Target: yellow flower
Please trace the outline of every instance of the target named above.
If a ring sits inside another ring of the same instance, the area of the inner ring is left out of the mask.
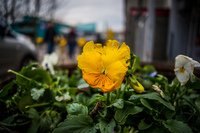
[[[86,43],[83,49],[83,53],[77,57],[78,63],[78,67],[83,70],[82,71],[83,77],[85,80],[91,87],[96,88],[100,88],[104,93],[108,92],[112,92],[112,91],[120,88],[125,75],[128,68],[129,63],[127,63],[127,60],[130,59],[130,50],[128,46],[124,43],[119,47],[119,43],[115,40],[108,40],[105,46],[103,47],[102,48],[102,44],[96,44],[92,41]]]
[[[42,37],[38,37],[36,41],[37,44],[38,42],[38,44],[43,42],[43,38]]]
[[[65,38],[61,38],[59,45],[61,46],[65,46],[67,44],[67,40]]]
[[[134,91],[139,92],[137,93],[142,93],[144,91],[144,87],[137,81],[138,86],[133,84],[131,81],[131,86],[133,87]]]
[[[78,40],[78,42],[77,42],[80,47],[83,47],[85,45],[86,41],[86,39],[82,37],[81,36]]]

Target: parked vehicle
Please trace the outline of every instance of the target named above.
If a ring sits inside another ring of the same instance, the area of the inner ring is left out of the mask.
[[[37,53],[35,45],[24,35],[14,32],[11,28],[6,26],[1,23],[0,24],[0,32],[1,30],[0,39],[0,77],[3,77],[1,76],[6,75],[8,69],[11,69],[17,71],[21,69],[23,67],[21,66],[27,65],[33,60],[37,60]]]

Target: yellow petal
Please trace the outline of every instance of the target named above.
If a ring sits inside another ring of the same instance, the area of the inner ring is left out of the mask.
[[[92,41],[90,41],[86,43],[83,48],[83,52],[90,52],[94,50],[94,42]]]
[[[103,62],[101,55],[101,54],[95,51],[90,51],[88,52],[83,52],[81,56],[80,54],[77,58],[78,62],[78,67],[84,71],[84,72],[91,73],[101,73],[103,70],[104,69]]]
[[[131,58],[130,55],[130,50],[129,46],[124,43],[123,43],[118,50],[118,53],[119,57],[123,57],[120,59],[124,65],[128,66],[130,64],[125,62]]]
[[[96,51],[102,54],[103,52],[102,44],[98,43],[96,44],[95,45],[93,41],[89,41],[91,42],[87,42],[83,48],[83,53],[94,51]]]
[[[128,69],[128,68],[123,65],[120,61],[118,61],[110,65],[106,68],[106,74],[112,81],[116,83],[115,89],[119,89],[121,86],[121,84]]]
[[[125,66],[129,66],[128,65],[126,62],[129,58],[130,60],[130,50],[128,46],[124,43],[123,43],[121,47],[119,47],[119,43],[117,41],[113,40],[114,41],[109,40],[106,45],[107,46],[104,46],[105,53],[102,57],[104,62],[105,67],[106,67],[113,63],[117,61],[121,61]]]
[[[104,93],[108,92],[112,92],[114,89],[115,84],[105,75],[103,74],[98,74],[88,73],[90,74],[86,73],[83,73],[83,77],[84,79],[91,87],[96,88],[100,88]]]

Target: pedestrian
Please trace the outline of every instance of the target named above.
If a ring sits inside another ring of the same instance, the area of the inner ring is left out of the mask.
[[[71,27],[70,32],[68,34],[67,38],[69,50],[69,55],[70,59],[74,59],[73,58],[75,52],[76,44],[77,46],[76,37],[77,37],[74,27]]]
[[[99,43],[103,45],[104,44],[104,40],[101,38],[101,34],[99,33],[97,33],[96,36],[95,41],[93,42],[98,43]]]
[[[47,29],[45,35],[44,40],[47,44],[47,53],[50,54],[54,51],[54,44],[55,46],[54,41],[54,37],[56,36],[56,32],[54,28],[53,22],[50,21],[47,26]]]

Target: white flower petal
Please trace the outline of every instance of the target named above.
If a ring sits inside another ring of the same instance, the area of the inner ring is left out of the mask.
[[[182,85],[186,84],[189,79],[190,76],[186,70],[184,73],[183,73],[179,71],[174,73],[176,74],[176,75],[179,81],[180,83],[181,81],[181,85]]]
[[[71,98],[69,94],[69,92],[68,92],[64,94],[64,100],[70,100]]]
[[[50,55],[49,59],[50,57],[50,61],[53,65],[57,64],[58,60],[58,55],[54,52]]]
[[[194,60],[191,61],[194,67],[200,67],[200,63]]]
[[[61,101],[63,100],[63,96],[57,96],[56,95],[55,100],[60,102]]]
[[[184,56],[182,55],[178,55],[175,59],[175,70],[177,68],[181,68],[186,64],[189,62],[190,62],[190,60]]]
[[[48,64],[48,67],[51,74],[54,75],[55,74],[54,69],[52,64]]]
[[[194,67],[193,66],[191,63],[192,62],[187,62],[189,63],[186,63],[184,67],[185,71],[189,72],[187,73],[189,74],[193,74]]]

